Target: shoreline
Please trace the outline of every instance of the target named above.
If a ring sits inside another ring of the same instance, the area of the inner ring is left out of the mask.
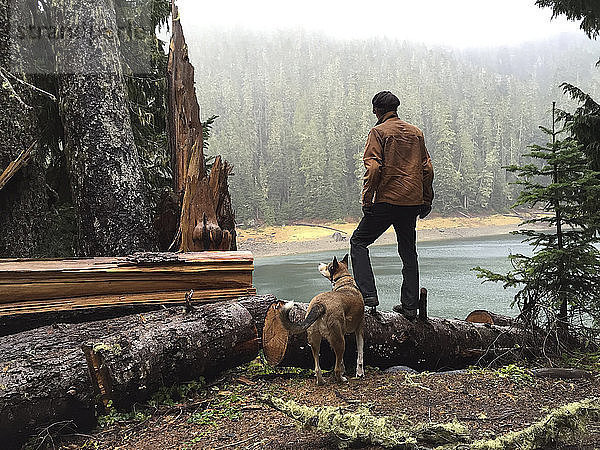
[[[334,237],[335,230],[321,228],[312,228],[304,229],[300,226],[292,225],[277,227],[267,227],[255,229],[243,229],[239,231],[238,249],[252,252],[255,258],[263,258],[277,256],[284,256],[324,251],[349,251],[349,239],[357,224],[352,222],[334,224],[330,223],[323,225],[340,230],[338,241]],[[417,228],[417,243],[424,242],[491,236],[507,235],[516,230],[523,219],[513,216],[494,215],[486,217],[472,218],[435,218],[419,220]],[[396,237],[391,226],[372,246],[396,244]]]

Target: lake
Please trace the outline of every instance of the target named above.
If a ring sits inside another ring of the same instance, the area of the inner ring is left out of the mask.
[[[482,283],[471,269],[477,265],[504,274],[512,268],[507,256],[511,253],[532,254],[529,245],[521,243],[521,236],[497,236],[418,243],[421,285],[429,290],[428,309],[431,316],[464,319],[474,309],[486,309],[500,314],[515,315],[519,312],[509,306],[515,294],[515,289],[504,290],[501,285],[494,283]],[[330,282],[317,272],[318,263],[330,261],[334,255],[340,258],[345,254],[341,251],[326,251],[294,255],[257,258],[255,262],[254,283],[259,294],[273,294],[280,299],[309,302],[314,295],[330,289]],[[380,302],[380,310],[391,310],[399,301],[402,265],[395,245],[371,246],[370,251]]]

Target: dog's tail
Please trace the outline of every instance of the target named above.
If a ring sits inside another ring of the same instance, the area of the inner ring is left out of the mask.
[[[292,322],[289,317],[289,313],[295,303],[291,302],[287,302],[280,310],[279,315],[283,325],[291,334],[298,334],[305,331],[316,321],[325,314],[326,308],[322,303],[314,303],[312,307],[303,321],[299,323]]]

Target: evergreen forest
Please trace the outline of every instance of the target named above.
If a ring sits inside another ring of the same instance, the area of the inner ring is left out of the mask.
[[[445,49],[392,40],[339,40],[302,31],[285,31],[261,34],[254,32],[201,31],[190,28],[188,40],[191,61],[196,66],[196,87],[203,119],[218,116],[212,127],[209,154],[221,154],[234,165],[231,189],[238,222],[243,224],[288,222],[300,219],[334,220],[359,216],[363,145],[369,130],[376,121],[371,111],[371,99],[376,92],[389,89],[400,98],[399,116],[423,129],[435,170],[435,190],[434,211],[444,214],[482,214],[507,211],[518,197],[520,186],[512,184],[517,176],[506,171],[505,166],[520,164],[528,146],[544,139],[539,125],[550,126],[552,101],[556,101],[559,108],[569,110],[576,104],[562,93],[560,83],[571,83],[594,96],[600,93],[600,74],[595,66],[599,52],[597,43],[581,35],[565,34],[549,40],[508,47],[471,50]]]

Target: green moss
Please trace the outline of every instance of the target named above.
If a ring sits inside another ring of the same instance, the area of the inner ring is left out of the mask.
[[[120,345],[116,344],[110,345],[102,343],[98,343],[93,345],[93,352],[98,353],[98,352],[105,353],[111,353],[115,355],[119,355],[122,353],[122,349]]]
[[[455,444],[458,442],[468,442],[470,439],[470,435],[466,427],[462,424],[455,420],[452,422],[440,424],[432,423],[424,424],[420,424],[413,428],[412,431],[419,443],[424,443],[429,445],[440,446],[451,444]]]
[[[144,412],[140,411],[133,411],[125,412],[117,411],[112,404],[112,401],[108,401],[107,408],[108,413],[104,415],[98,417],[98,425],[101,427],[109,427],[116,424],[120,423],[133,422],[142,422],[148,419],[150,415]]]
[[[172,406],[181,401],[185,401],[189,397],[194,395],[205,388],[205,381],[202,377],[197,380],[187,383],[178,384],[167,387],[166,385],[162,387],[153,395],[148,403],[151,406],[156,407],[160,405]]]
[[[501,378],[508,378],[513,381],[519,383],[529,382],[533,382],[533,377],[531,373],[528,369],[521,367],[515,364],[510,364],[508,365],[496,370],[494,373]]]
[[[583,352],[576,351],[563,355],[563,361],[565,366],[578,369],[591,371],[596,373],[600,373],[600,352]]]
[[[244,398],[234,393],[233,393],[210,405],[204,410],[192,414],[188,420],[188,422],[200,425],[216,426],[221,419],[237,420],[241,415],[241,403]]]

